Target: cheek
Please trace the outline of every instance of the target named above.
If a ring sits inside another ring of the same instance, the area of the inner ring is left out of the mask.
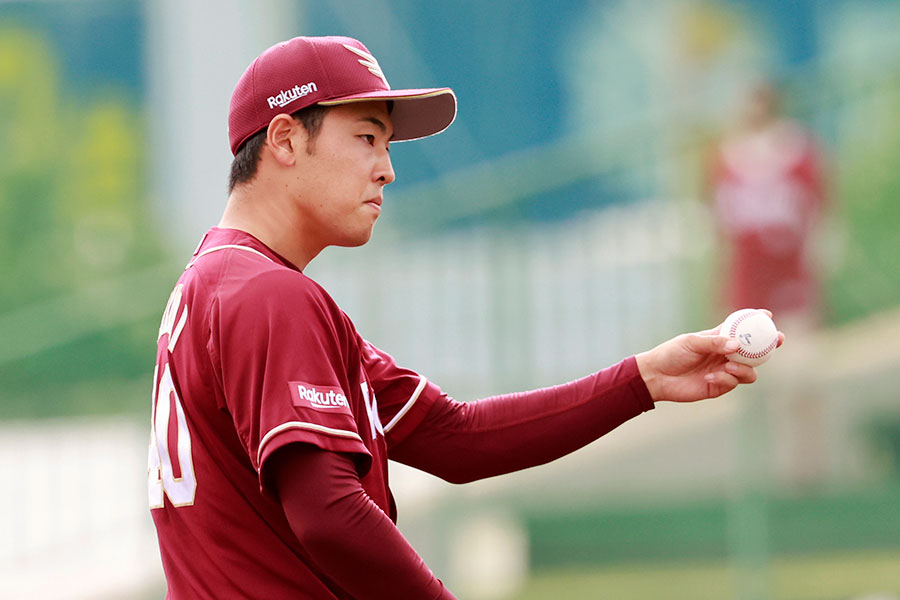
[[[343,195],[349,200],[351,195],[356,199],[361,199],[363,195],[367,192],[371,178],[371,172],[365,160],[349,160],[343,163],[340,168],[335,169],[335,189],[340,190]]]
[[[338,155],[320,146],[317,159],[304,166],[310,172],[303,178],[307,185],[299,191],[301,195],[306,196],[318,215],[320,221],[328,221],[339,222],[340,217],[346,217],[359,209],[370,190],[371,169],[364,156],[349,155]]]

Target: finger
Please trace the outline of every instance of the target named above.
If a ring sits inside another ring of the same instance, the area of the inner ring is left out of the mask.
[[[708,336],[712,336],[719,335],[719,330],[720,332],[721,325],[714,328],[696,332],[696,335]]]
[[[758,374],[755,368],[750,366],[731,361],[727,361],[724,367],[727,372],[734,376],[737,381],[742,384],[747,384],[755,382],[757,379]]]
[[[734,352],[739,349],[740,345],[738,341],[734,339],[716,335],[691,334],[686,336],[685,343],[688,349],[699,354],[728,354]]]
[[[785,334],[779,331],[778,334],[778,341],[776,347],[776,348],[779,347],[784,343],[785,339]]]
[[[738,379],[733,375],[725,371],[721,370],[708,373],[704,378],[708,385],[708,397],[713,398],[719,396],[735,388],[739,383]]]

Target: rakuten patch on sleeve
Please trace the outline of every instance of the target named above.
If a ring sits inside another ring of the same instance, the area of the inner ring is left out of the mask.
[[[326,450],[358,454],[368,461],[371,456],[358,431],[359,407],[359,358],[351,325],[324,290],[300,273],[284,270],[268,274],[257,274],[253,280],[263,278],[276,281],[246,281],[232,298],[223,293],[221,303],[228,302],[230,308],[220,310],[222,321],[219,325],[223,343],[231,345],[228,352],[222,352],[229,364],[222,364],[226,401],[240,436],[257,470],[261,472],[265,460],[283,445],[296,442],[309,443]],[[273,286],[277,286],[280,293],[272,293]]]

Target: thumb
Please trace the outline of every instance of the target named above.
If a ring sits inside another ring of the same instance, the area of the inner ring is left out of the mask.
[[[728,354],[734,352],[739,349],[740,345],[738,340],[717,335],[691,334],[686,336],[685,343],[687,349],[700,354]]]

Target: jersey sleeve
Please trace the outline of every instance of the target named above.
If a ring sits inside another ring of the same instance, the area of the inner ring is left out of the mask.
[[[392,459],[440,477],[452,483],[464,483],[541,465],[566,455],[596,440],[637,415],[654,408],[654,403],[639,372],[635,357],[630,357],[617,364],[591,375],[560,385],[529,391],[502,395],[469,402],[458,402],[446,397],[437,402],[427,417],[405,441],[394,448]]]
[[[409,369],[398,366],[392,356],[363,339],[362,344],[362,359],[378,402],[378,411],[389,449],[405,439],[425,417],[436,400],[442,396],[442,390],[423,376]]]
[[[254,276],[248,281],[232,282],[233,290],[223,290],[210,315],[210,356],[218,363],[227,412],[231,415],[240,438],[265,490],[264,465],[277,449],[291,443],[304,442],[326,450],[352,454],[364,473],[371,463],[371,455],[361,439],[350,404],[351,386],[344,359],[350,342],[338,309],[309,279],[292,271],[268,271]]]

